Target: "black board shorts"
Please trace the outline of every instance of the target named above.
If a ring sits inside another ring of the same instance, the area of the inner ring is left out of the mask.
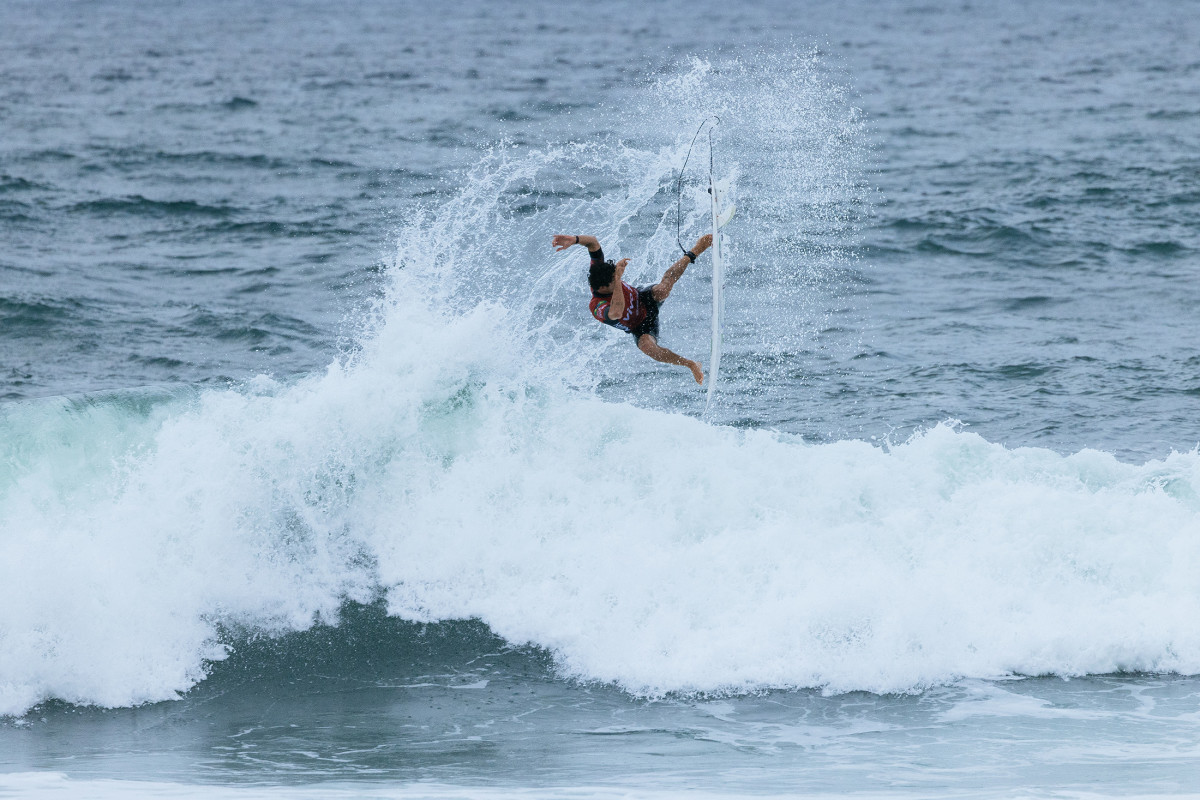
[[[630,331],[635,337],[635,341],[639,340],[642,335],[650,334],[657,341],[659,334],[659,314],[660,302],[653,297],[652,291],[653,287],[638,288],[639,301],[645,308],[647,313],[644,319],[637,327]]]

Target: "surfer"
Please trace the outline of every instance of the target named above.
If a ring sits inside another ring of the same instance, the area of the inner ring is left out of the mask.
[[[659,306],[669,295],[674,285],[697,256],[712,245],[712,234],[706,234],[698,239],[692,249],[688,251],[665,272],[661,280],[653,286],[637,289],[622,281],[624,271],[630,260],[626,258],[615,263],[605,260],[598,238],[586,235],[556,235],[551,239],[554,249],[561,252],[576,244],[585,245],[590,255],[589,282],[593,295],[589,305],[592,314],[596,320],[634,335],[638,348],[652,359],[664,363],[683,366],[691,371],[697,383],[703,383],[704,374],[699,362],[681,356],[657,343]]]

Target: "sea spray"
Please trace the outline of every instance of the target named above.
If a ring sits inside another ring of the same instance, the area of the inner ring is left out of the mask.
[[[589,233],[598,236],[608,256],[631,259],[625,280],[642,287],[656,282],[678,256],[677,227],[687,244],[708,230],[707,172],[698,169],[708,154],[685,163],[696,121],[715,114],[723,120],[714,130],[718,174],[734,178],[733,200],[742,209],[728,230],[731,250],[727,296],[732,407],[804,372],[805,361],[860,347],[854,308],[844,297],[847,286],[863,281],[854,241],[873,196],[863,178],[868,150],[864,116],[852,104],[852,94],[814,52],[796,54],[761,53],[714,62],[694,60],[678,74],[650,79],[621,106],[587,111],[612,125],[610,137],[530,151],[498,144],[461,178],[452,196],[424,203],[398,228],[394,278],[404,287],[388,296],[414,291],[435,299],[439,308],[461,311],[485,302],[503,305],[509,325],[521,332],[530,365],[541,365],[537,380],[562,381],[605,397],[683,413],[699,413],[703,401],[669,370],[650,368],[624,337],[587,323],[586,259],[580,247],[553,254],[548,241],[556,233]],[[707,350],[711,303],[710,270],[703,257],[677,285],[663,311],[662,343],[698,357]],[[717,421],[747,420],[725,411]],[[376,315],[377,328],[390,318],[385,311]]]
[[[733,175],[738,214],[728,228],[727,318],[738,334],[731,339],[733,366],[745,381],[741,391],[755,392],[777,380],[794,380],[798,352],[815,349],[841,351],[859,346],[857,334],[840,314],[859,313],[846,298],[847,287],[863,282],[864,263],[856,246],[860,229],[877,199],[867,180],[871,151],[867,121],[846,78],[831,60],[812,49],[786,49],[715,61],[693,59],[685,71],[655,81],[653,89],[632,103],[619,128],[641,141],[662,141],[670,130],[685,146],[698,121],[712,115],[721,121],[713,129],[715,168],[720,176]],[[693,206],[707,209],[706,172],[694,164],[685,179]],[[673,230],[658,230],[653,241],[654,252],[671,250]]]

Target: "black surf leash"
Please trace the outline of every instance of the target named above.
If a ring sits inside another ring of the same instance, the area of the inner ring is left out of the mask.
[[[704,119],[698,128],[691,141],[677,180],[677,243],[684,255],[689,255],[687,248],[682,244],[681,233],[681,192],[684,173],[696,140],[706,125],[715,120],[708,131],[710,163],[709,167],[710,181],[713,170],[714,160],[712,134],[712,128],[721,122],[720,117],[714,114]],[[709,192],[711,195],[712,189],[710,184]]]

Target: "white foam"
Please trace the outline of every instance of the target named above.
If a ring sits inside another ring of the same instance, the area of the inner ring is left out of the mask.
[[[572,675],[618,683],[637,692],[807,686],[894,692],[970,676],[1095,673],[1124,669],[1197,671],[1200,642],[1190,622],[1200,605],[1194,572],[1200,553],[1200,526],[1194,502],[1195,453],[1137,468],[1092,451],[1065,458],[1043,450],[1010,450],[943,425],[889,451],[852,441],[812,447],[785,436],[710,429],[689,419],[581,400],[532,410],[506,407],[479,427],[493,440],[442,469],[433,490],[413,497],[394,518],[379,512],[374,546],[393,612],[421,619],[480,617],[502,636],[553,648]],[[1160,487],[1165,476],[1182,485],[1173,492]],[[387,498],[412,481],[403,475]]]

